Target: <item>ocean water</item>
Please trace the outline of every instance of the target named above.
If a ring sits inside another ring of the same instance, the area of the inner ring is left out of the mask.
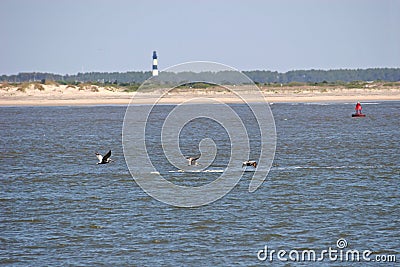
[[[299,104],[279,103],[271,105],[276,124],[277,144],[273,166],[261,187],[253,193],[248,192],[251,172],[246,172],[235,188],[224,197],[210,204],[195,208],[179,208],[162,203],[148,196],[135,182],[131,176],[124,158],[122,144],[122,127],[126,106],[49,107],[0,107],[1,158],[0,183],[0,265],[9,266],[288,266],[296,265],[335,266],[354,266],[354,262],[337,259],[333,260],[326,255],[322,262],[292,261],[289,257],[289,251],[315,250],[318,258],[321,251],[331,248],[345,253],[348,249],[371,252],[370,259],[376,260],[375,255],[394,255],[400,262],[400,119],[400,102],[364,103],[363,108],[366,118],[351,118],[355,103],[327,103]],[[172,182],[198,186],[218,177],[227,161],[229,137],[220,126],[209,120],[197,120],[183,130],[181,144],[184,155],[198,148],[197,143],[204,137],[213,138],[219,150],[211,168],[213,172],[185,173],[171,167],[160,153],[159,136],[147,145],[155,160],[160,162],[160,169]],[[105,153],[112,148],[114,162],[106,165],[96,165],[95,152]],[[161,119],[173,107],[165,105],[159,108],[153,119]],[[280,260],[271,250],[284,250],[286,261]],[[251,145],[252,151],[258,154],[256,139]],[[361,266],[375,266],[377,262],[364,262]],[[338,240],[348,243],[346,247],[338,247]],[[269,256],[263,261],[264,251],[267,245]],[[381,266],[394,266],[394,262],[385,262]],[[239,114],[244,108],[238,105],[236,109]],[[248,133],[258,136],[257,131]],[[193,129],[197,134],[191,136]]]

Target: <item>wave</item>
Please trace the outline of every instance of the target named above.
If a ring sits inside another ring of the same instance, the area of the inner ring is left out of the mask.
[[[273,167],[272,166],[271,171],[276,170],[286,170],[305,169],[374,169],[383,167],[381,166],[348,166],[344,165],[342,166],[293,166],[277,167]]]
[[[224,169],[212,169],[210,170],[193,170],[189,171],[181,170],[173,170],[167,172],[169,173],[186,173],[184,172],[189,173],[223,173],[224,171]]]
[[[271,167],[271,171],[297,170],[300,169],[376,169],[384,167],[384,166],[379,165],[373,166],[368,165],[366,166],[360,166],[350,165],[352,166],[345,165],[342,165],[338,166],[291,166],[275,167]],[[222,173],[226,170],[224,169],[217,169],[195,170],[183,170],[180,169],[176,170],[171,170],[163,172],[153,171],[149,173],[153,174],[157,174],[159,175],[163,173]],[[243,169],[238,169],[239,172],[254,172],[258,169],[250,168],[247,168]]]

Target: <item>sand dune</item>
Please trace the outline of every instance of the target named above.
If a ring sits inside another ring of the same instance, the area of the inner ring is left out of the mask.
[[[31,83],[27,84],[0,84],[0,106],[17,106],[21,105],[34,106],[93,105],[98,105],[117,104],[126,105],[130,103],[133,96],[135,104],[151,104],[155,103],[176,104],[192,99],[199,103],[207,102],[206,98],[213,99],[225,103],[241,103],[244,101],[224,88],[193,89],[189,88],[179,89],[174,89],[160,99],[160,90],[155,90],[144,93],[128,92],[121,88],[82,84],[74,86],[68,85]],[[352,102],[361,101],[373,101],[400,100],[400,86],[382,86],[378,84],[369,88],[362,88],[350,89],[338,87],[324,87],[310,86],[288,87],[260,87],[264,98],[269,102],[323,102],[348,101]],[[247,101],[254,102],[260,102],[264,100],[258,95],[254,95],[248,86],[236,87],[243,94],[247,96]]]

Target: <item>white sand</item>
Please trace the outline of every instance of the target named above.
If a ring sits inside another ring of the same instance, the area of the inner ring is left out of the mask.
[[[159,92],[140,93],[126,92],[110,87],[100,87],[92,85],[71,86],[52,84],[47,85],[33,84],[18,85],[16,86],[5,84],[0,85],[0,106],[17,106],[21,105],[32,106],[52,106],[75,105],[98,105],[117,104],[126,105],[130,103],[133,96],[135,104],[151,104],[155,103],[178,104],[193,98],[197,98],[196,102],[201,103],[205,102],[204,98],[210,98],[225,103],[242,103],[243,101],[233,94],[226,90],[214,89],[190,89],[174,90],[161,99],[159,99]],[[301,86],[303,87],[267,87],[265,88],[261,87],[263,96],[269,102],[355,102],[400,100],[400,87],[390,87],[376,86],[372,88],[352,89],[325,87]],[[255,96],[244,86],[238,89],[248,97],[248,102],[259,102],[263,100]]]

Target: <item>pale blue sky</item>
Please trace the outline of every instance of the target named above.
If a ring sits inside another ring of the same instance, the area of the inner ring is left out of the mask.
[[[198,60],[219,62],[241,70],[275,70],[283,72],[296,69],[322,69],[388,67],[400,67],[400,0],[328,0],[220,1],[216,0],[196,1],[169,1],[153,0],[147,1],[35,0],[0,0],[0,74],[12,74],[31,71],[70,74],[93,71],[127,71],[150,70],[152,51],[157,49],[160,69],[184,62]]]

